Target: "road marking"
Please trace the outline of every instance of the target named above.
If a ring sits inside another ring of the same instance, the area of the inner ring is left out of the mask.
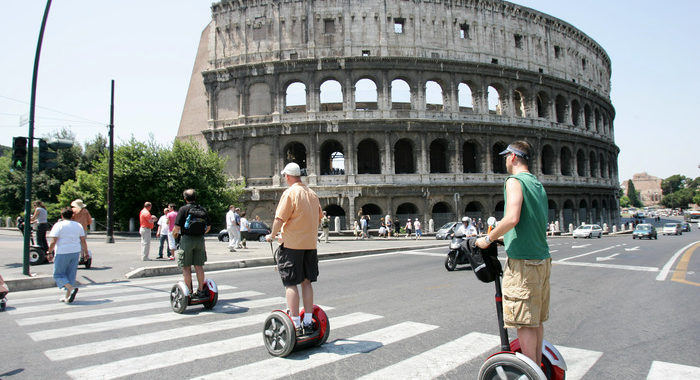
[[[680,255],[687,249],[696,244],[700,243],[700,240],[695,242],[691,243],[677,251],[669,260],[664,266],[659,274],[657,275],[656,280],[661,281],[665,281],[671,268],[673,264]]]
[[[392,378],[399,379],[428,379],[435,378],[447,372],[456,368],[460,365],[484,354],[497,347],[501,340],[498,336],[472,332],[462,337],[400,362],[389,366],[361,377],[357,380],[383,380]]]
[[[141,316],[87,324],[82,324],[75,326],[32,332],[28,334],[34,341],[41,341],[79,335],[122,329],[155,323],[160,323],[173,321],[185,318],[200,318],[211,314],[207,313],[200,313],[195,315],[179,314],[171,312],[152,315]],[[286,304],[286,299],[282,297],[275,297],[266,299],[240,302],[229,306],[232,308],[247,308]]]
[[[363,353],[367,353],[390,344],[401,341],[438,328],[437,326],[413,322],[404,322],[395,325],[346,339],[339,339],[321,346],[311,352],[299,353],[306,358],[302,360],[293,360],[298,355],[293,354],[288,358],[273,358],[210,374],[197,378],[198,379],[217,379],[248,378],[257,380],[282,378],[303,371],[348,358]]]
[[[560,250],[550,250],[550,253],[555,253],[559,251]]]
[[[681,258],[673,274],[671,279],[672,281],[695,286],[700,286],[700,283],[686,280],[686,278],[689,272],[687,271],[691,256],[699,245],[696,245],[686,251]]]
[[[44,323],[52,323],[65,320],[75,320],[83,318],[89,318],[131,312],[135,312],[162,308],[166,308],[170,306],[170,300],[160,302],[153,302],[116,307],[87,310],[48,315],[36,317],[15,320],[19,326],[26,326]],[[253,291],[243,291],[225,295],[229,298],[234,300],[244,298],[263,295],[264,293]],[[158,294],[158,298],[162,298],[163,294]]]
[[[408,251],[406,252],[401,252],[402,255],[408,255],[425,256],[442,257],[444,258],[448,255],[445,253],[438,253],[424,252]]]
[[[700,379],[700,367],[696,367],[659,361],[653,361],[646,380],[675,380],[696,379]]]
[[[626,248],[623,250],[628,251],[638,251],[640,247],[638,246],[636,246],[632,248]]]
[[[582,245],[572,245],[571,249],[572,248],[575,249],[588,247],[589,246],[593,244],[584,244]]]
[[[555,346],[562,355],[567,366],[566,375],[566,380],[578,380],[584,377],[584,376],[595,364],[603,354],[602,352],[580,349],[562,346]]]
[[[560,260],[558,261],[552,261],[553,264],[575,266],[592,267],[601,268],[618,269],[635,271],[652,272],[658,272],[660,268],[653,267],[622,265],[615,264],[595,263],[573,262],[563,262]]]
[[[618,247],[620,247],[619,243],[618,245],[612,246],[605,248],[597,250],[582,254],[565,258],[559,260],[557,261],[561,262],[581,257],[585,256],[604,251],[612,249]]]
[[[68,371],[67,374],[74,379],[112,379],[131,375],[190,362],[203,358],[209,358],[241,351],[264,345],[261,332],[249,335],[191,346],[178,349],[125,359],[109,363]],[[375,315],[362,313],[355,313],[348,315],[329,319],[331,325],[335,329],[366,322],[380,317]],[[227,378],[246,378],[240,372]],[[280,376],[286,373],[274,371]],[[305,361],[296,361],[300,364],[305,365]],[[258,375],[249,377],[259,379]]]
[[[606,257],[596,257],[596,261],[604,261],[613,260],[614,258],[615,257],[619,255],[619,253],[615,253],[611,255]]]

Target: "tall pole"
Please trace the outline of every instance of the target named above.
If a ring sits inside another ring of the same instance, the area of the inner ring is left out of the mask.
[[[114,243],[113,230],[114,223],[113,216],[113,180],[114,158],[114,83],[114,79],[111,82],[111,93],[110,114],[109,137],[109,155],[108,182],[107,205],[107,234],[106,243]]]
[[[40,55],[44,31],[51,3],[51,0],[47,0],[39,35],[37,45],[34,63],[31,92],[29,119],[29,125],[27,147],[26,172],[25,205],[24,232],[23,263],[23,275],[30,275],[29,262],[29,255],[31,226],[30,220],[31,216],[31,199],[32,181],[33,159],[33,150],[34,128],[35,110],[36,88],[37,84]]]

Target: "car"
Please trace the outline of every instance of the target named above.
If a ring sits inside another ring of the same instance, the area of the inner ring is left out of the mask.
[[[435,236],[437,240],[449,240],[454,232],[456,227],[461,224],[459,223],[461,222],[448,222],[439,228]]]
[[[665,235],[682,235],[682,228],[680,223],[665,223],[662,231],[664,236]]]
[[[265,242],[265,236],[271,233],[271,230],[265,223],[256,221],[249,221],[248,241],[256,241]],[[228,230],[224,229],[219,232],[218,236],[218,240],[224,242],[229,242]]]
[[[632,239],[640,239],[645,238],[652,239],[658,239],[657,234],[656,228],[650,224],[638,224],[632,234]]]
[[[594,236],[601,238],[603,233],[602,229],[599,225],[595,224],[584,224],[573,231],[573,237],[576,238],[580,237],[585,238],[591,238]]]
[[[686,222],[682,222],[681,224],[681,228],[682,232],[690,232],[691,230],[691,228],[690,223]]]

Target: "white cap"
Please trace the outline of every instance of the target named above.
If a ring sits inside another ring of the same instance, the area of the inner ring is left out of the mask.
[[[462,218],[462,222],[470,222],[470,218],[465,216],[465,217]]]
[[[287,175],[291,176],[300,177],[301,175],[301,170],[298,164],[292,162],[288,164],[287,164],[281,173],[283,175]]]

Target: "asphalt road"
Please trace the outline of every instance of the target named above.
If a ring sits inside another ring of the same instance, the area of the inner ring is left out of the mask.
[[[304,379],[407,378],[475,379],[480,365],[497,346],[493,284],[480,283],[468,268],[447,273],[444,266],[445,249],[427,249],[323,261],[320,265],[321,275],[315,289],[316,302],[326,308],[331,320],[331,336],[326,346],[295,353],[288,359],[271,358],[262,345],[262,322],[271,309],[284,307],[283,290],[277,274],[270,266],[209,273],[221,288],[219,302],[212,312],[193,306],[181,316],[169,311],[168,290],[177,277],[161,277],[116,284],[93,285],[82,288],[74,305],[59,304],[57,290],[49,289],[14,293],[8,310],[0,315],[4,343],[1,348],[0,379],[50,378],[55,379],[86,378],[182,379],[214,374],[226,378],[273,378],[293,376]],[[566,379],[667,379],[678,373],[687,378],[700,378],[700,358],[696,351],[700,328],[700,256],[682,250],[700,240],[700,233],[696,230],[679,236],[659,236],[659,240],[637,241],[628,236],[597,239],[550,239],[553,259],[551,319],[545,326],[545,337],[559,348],[570,366]],[[676,259],[667,272],[663,269],[676,254]]]

